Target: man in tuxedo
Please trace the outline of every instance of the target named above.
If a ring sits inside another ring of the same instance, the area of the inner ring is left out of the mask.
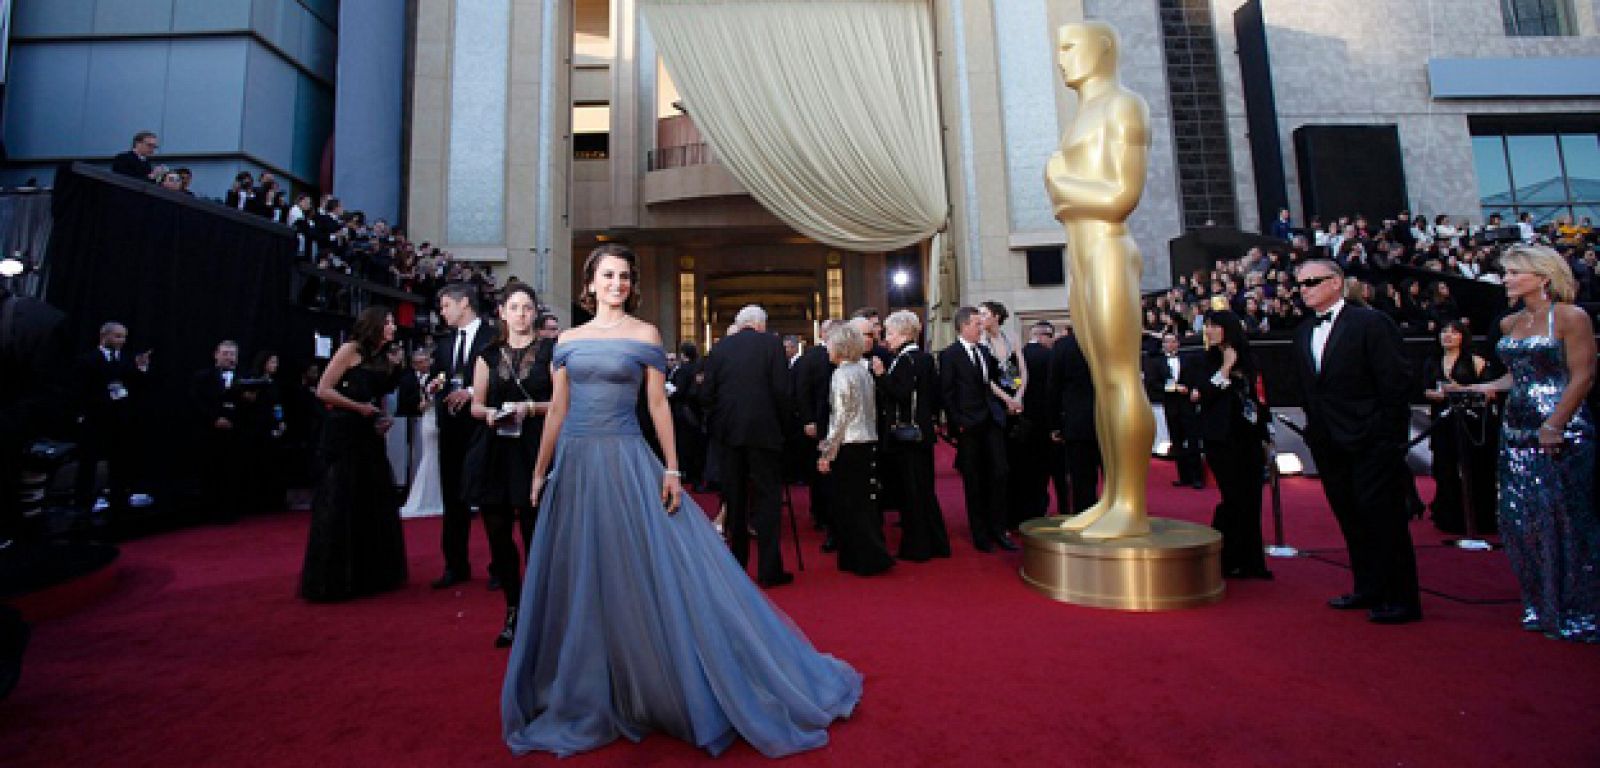
[[[829,391],[834,366],[824,344],[814,344],[799,355],[792,368],[796,418],[803,443],[802,451],[811,457],[816,457],[818,443],[827,433],[831,411]],[[808,462],[806,477],[810,495],[810,507],[814,525],[819,528],[829,529],[831,525],[829,507],[831,496],[831,475],[817,473],[815,460]],[[820,333],[824,339],[839,320],[827,319],[820,323]],[[831,531],[823,545],[824,552],[833,552]]]
[[[866,352],[863,359],[868,360],[869,370],[877,370],[871,364],[871,360],[878,360],[885,370],[892,361],[893,355],[883,343],[883,327],[879,311],[874,307],[867,306],[857,309],[851,319],[862,321],[857,324],[866,340]]]
[[[1176,333],[1163,333],[1161,354],[1148,358],[1145,375],[1146,388],[1152,402],[1161,402],[1170,444],[1169,455],[1175,462],[1178,476],[1172,485],[1205,488],[1202,453],[1199,436],[1199,409],[1190,395],[1206,377],[1204,362],[1195,354],[1180,354]]]
[[[1417,621],[1422,617],[1414,551],[1408,527],[1406,486],[1411,482],[1405,462],[1409,420],[1408,389],[1411,378],[1396,325],[1382,312],[1344,302],[1344,275],[1335,263],[1317,258],[1302,263],[1296,274],[1306,306],[1317,315],[1296,331],[1295,348],[1306,411],[1305,439],[1316,463],[1325,494],[1346,540],[1354,579],[1353,591],[1328,601],[1333,609],[1369,609],[1369,620],[1387,624]]]
[[[432,390],[439,437],[438,452],[440,477],[444,508],[441,544],[446,567],[441,577],[432,583],[433,589],[444,589],[470,579],[468,541],[471,525],[471,507],[463,501],[462,475],[465,458],[474,436],[485,425],[471,416],[472,382],[475,358],[493,341],[493,330],[479,317],[476,307],[477,291],[473,286],[454,282],[441,289],[438,300],[440,315],[453,331],[437,342],[431,368],[443,377]]]
[[[77,499],[83,511],[92,511],[98,491],[97,468],[101,459],[107,463],[108,503],[112,516],[122,512],[127,505],[134,452],[136,402],[149,369],[150,353],[146,352],[130,358],[123,354],[128,332],[121,323],[109,322],[100,327],[98,347],[79,356],[74,367],[74,381],[78,388],[80,423],[78,454]]]
[[[1049,387],[1049,365],[1055,337],[1055,326],[1047,321],[1038,321],[1029,328],[1029,341],[1020,349],[1029,384],[1023,394],[1023,416],[1031,425],[1024,438],[1025,450],[1021,452],[1023,466],[1013,468],[1020,496],[1012,502],[1016,511],[1013,519],[1018,522],[1048,514],[1049,502],[1048,486],[1054,484],[1058,500],[1058,510],[1066,511],[1068,490],[1064,453],[1061,444],[1054,442],[1047,427],[1052,404]]]
[[[201,471],[200,486],[201,514],[207,518],[227,522],[237,519],[240,500],[237,495],[244,481],[243,441],[240,435],[239,403],[244,392],[238,387],[237,367],[239,351],[236,341],[222,340],[214,349],[212,366],[197,372],[190,382],[190,402],[199,436],[195,443],[199,453],[195,466]]]
[[[967,513],[975,548],[990,553],[995,545],[1007,550],[1016,550],[1017,546],[1007,532],[1006,493],[1009,471],[1006,459],[1005,434],[1006,410],[995,391],[1002,379],[999,364],[979,341],[982,334],[982,321],[975,307],[962,306],[955,311],[954,321],[958,339],[939,354],[941,396],[947,427],[954,435],[957,446],[957,467],[962,476]]]
[[[757,540],[757,582],[771,588],[792,582],[794,577],[783,569],[780,542],[781,459],[783,446],[783,424],[791,402],[787,364],[780,339],[766,332],[767,313],[756,304],[743,307],[734,319],[739,330],[723,339],[706,359],[701,396],[721,450],[720,465],[722,488],[729,512],[724,525],[735,557],[742,566],[748,562],[749,531],[753,525]]]
[[[1052,347],[1049,378],[1051,431],[1052,440],[1063,446],[1067,473],[1071,487],[1070,498],[1070,514],[1077,514],[1092,506],[1097,500],[1102,463],[1095,422],[1095,394],[1088,362],[1068,324],[1065,334],[1057,338]]]
[[[395,417],[420,417],[426,412],[426,401],[430,396],[428,388],[433,360],[429,351],[420,347],[410,354],[410,371],[399,379],[396,390],[396,398]]]
[[[158,181],[167,170],[165,166],[153,166],[150,159],[160,147],[158,135],[149,131],[140,131],[133,137],[131,149],[118,154],[113,158],[111,171],[119,174],[148,181]]]
[[[699,403],[697,382],[701,369],[701,364],[698,349],[694,342],[686,340],[679,344],[678,363],[668,374],[669,398],[673,417],[675,445],[680,468],[684,473],[683,480],[686,485],[697,485],[703,481],[706,453],[703,415]]]

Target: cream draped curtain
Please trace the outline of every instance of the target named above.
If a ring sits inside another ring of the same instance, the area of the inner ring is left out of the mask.
[[[929,0],[640,0],[639,6],[686,107],[719,158],[759,203],[799,232],[834,247],[861,252],[894,250],[926,239],[944,226],[948,208],[938,110],[933,27]]]

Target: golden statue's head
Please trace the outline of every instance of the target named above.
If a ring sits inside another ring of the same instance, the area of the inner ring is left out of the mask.
[[[1057,63],[1066,85],[1075,88],[1095,76],[1116,76],[1120,46],[1120,39],[1114,27],[1098,20],[1062,25],[1058,30]]]

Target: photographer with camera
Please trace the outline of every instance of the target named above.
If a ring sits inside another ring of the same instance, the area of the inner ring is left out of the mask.
[[[1496,531],[1497,477],[1496,460],[1499,443],[1499,406],[1479,393],[1453,390],[1496,379],[1504,372],[1470,350],[1471,331],[1467,321],[1458,319],[1445,322],[1439,333],[1439,354],[1426,363],[1423,380],[1434,385],[1423,394],[1432,405],[1433,428],[1430,437],[1436,493],[1430,505],[1432,523],[1440,531],[1453,534],[1467,534],[1466,507],[1472,509],[1473,534],[1491,534]],[[1470,479],[1470,487],[1464,486],[1463,477]]]

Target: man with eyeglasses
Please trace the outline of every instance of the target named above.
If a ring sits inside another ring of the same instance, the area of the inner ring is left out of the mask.
[[[1408,527],[1406,452],[1409,420],[1408,387],[1411,378],[1397,326],[1382,312],[1344,302],[1344,275],[1335,262],[1313,258],[1300,265],[1296,274],[1304,303],[1314,315],[1296,330],[1295,347],[1306,412],[1305,440],[1312,453],[1325,494],[1347,544],[1354,581],[1353,591],[1327,601],[1330,607],[1341,610],[1368,609],[1368,620],[1384,625],[1419,621],[1422,616],[1414,550]]]
[[[133,137],[131,149],[115,156],[112,163],[112,170],[119,174],[148,181],[161,181],[167,170],[165,166],[153,166],[150,160],[160,147],[158,135],[149,131],[140,131]]]

